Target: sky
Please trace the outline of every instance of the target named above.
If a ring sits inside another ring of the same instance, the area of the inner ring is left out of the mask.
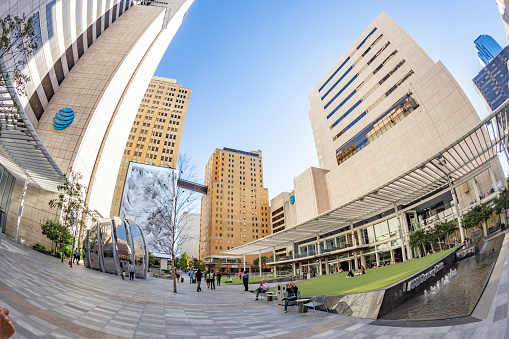
[[[481,69],[473,43],[480,34],[489,34],[504,48],[508,42],[495,0],[402,1],[276,0],[195,0],[187,16],[163,57],[154,75],[176,79],[178,83],[192,90],[179,151],[187,154],[195,165],[197,177],[202,183],[206,164],[215,149],[226,147],[247,151],[261,150],[263,158],[264,185],[269,191],[270,200],[281,192],[293,190],[293,179],[311,166],[319,167],[308,113],[310,106],[307,96],[311,91],[382,10],[387,14],[411,36],[435,62],[442,61],[463,89],[482,119],[488,112],[475,91],[472,79]],[[506,159],[500,158],[506,174],[508,170]]]

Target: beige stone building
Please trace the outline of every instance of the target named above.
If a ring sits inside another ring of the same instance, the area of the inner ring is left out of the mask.
[[[60,211],[49,208],[48,201],[57,196],[57,186],[62,183],[62,175],[71,169],[83,175],[82,183],[89,188],[85,201],[95,214],[106,216],[110,211],[114,188],[126,141],[138,108],[148,84],[167,47],[178,30],[193,0],[177,0],[166,3],[144,3],[118,0],[102,1],[27,0],[10,2],[9,6],[0,6],[0,15],[25,15],[33,18],[35,34],[40,39],[39,48],[30,55],[23,72],[30,76],[25,95],[10,88],[2,88],[2,101],[11,100],[20,106],[19,128],[0,135],[0,142],[6,151],[0,152],[0,163],[16,180],[9,197],[8,210],[1,210],[2,232],[20,241],[51,246],[50,241],[41,234],[40,224],[46,219],[60,217]],[[57,111],[72,109],[73,119],[63,128],[56,128]],[[26,142],[12,143],[13,138],[21,138]]]
[[[123,189],[128,166],[131,161],[152,165],[174,168],[176,167],[180,141],[190,96],[191,89],[183,87],[173,79],[153,76],[142,100],[129,134],[118,173],[111,208],[110,216],[118,216]]]
[[[294,179],[293,204],[295,222],[287,223],[285,204],[287,192],[277,196],[271,206],[273,235],[225,252],[232,255],[244,255],[272,249],[274,256],[271,265],[275,266],[292,264],[294,274],[329,273],[408,260],[423,253],[409,245],[410,234],[415,230],[432,227],[437,222],[448,220],[461,220],[461,215],[479,203],[490,203],[507,184],[497,154],[502,148],[496,148],[490,136],[501,132],[502,119],[482,122],[459,85],[441,62],[434,62],[407,33],[385,14],[381,13],[342,56],[309,94],[311,108],[309,112],[320,168],[310,168]],[[496,215],[483,230],[486,236],[490,226],[496,226]],[[282,206],[285,217],[285,226],[278,218]],[[466,236],[461,227],[456,236],[460,240]],[[287,256],[277,257],[276,252],[287,249]]]
[[[206,166],[204,183],[208,188],[208,193],[201,199],[200,242],[200,249],[199,258],[206,261],[213,258],[219,258],[224,250],[228,250],[235,247],[264,237],[270,234],[269,206],[268,191],[263,185],[263,172],[262,151],[247,152],[228,148],[222,148],[214,151]],[[253,257],[247,257],[246,262],[252,262]]]

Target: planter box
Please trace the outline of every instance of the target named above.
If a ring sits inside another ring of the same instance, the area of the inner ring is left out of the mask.
[[[35,246],[33,246],[33,249],[40,252],[48,255],[52,255],[52,253],[48,251],[47,251]]]

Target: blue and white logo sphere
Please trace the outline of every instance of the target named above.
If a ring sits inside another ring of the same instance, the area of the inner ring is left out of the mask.
[[[289,200],[291,205],[293,205],[295,202],[295,196],[293,195],[291,195]]]
[[[53,125],[55,129],[60,130],[64,129],[69,126],[72,122],[74,118],[74,113],[72,109],[70,108],[63,108],[55,114],[55,116],[53,119]]]

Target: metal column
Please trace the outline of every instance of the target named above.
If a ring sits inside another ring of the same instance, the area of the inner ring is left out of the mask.
[[[458,224],[460,231],[461,243],[463,243],[465,236],[464,231],[462,226],[461,213],[460,209],[456,195],[455,190],[452,186],[452,182],[450,177],[451,176],[447,175],[449,185],[453,199],[455,206],[457,217]]]
[[[273,264],[274,277],[277,277],[277,269],[275,264],[276,262],[275,246],[274,248],[273,246],[273,258],[274,266]]]
[[[25,180],[24,188],[23,191],[20,203],[16,225],[15,238],[14,240],[17,242],[18,241],[18,237],[20,222],[23,213],[24,205],[24,201],[27,189],[28,184],[28,180]]]
[[[404,262],[407,261],[406,253],[405,248],[405,240],[403,236],[402,227],[401,223],[400,216],[401,215],[398,209],[398,207],[396,203],[394,203],[394,206],[396,217],[398,224],[398,230],[399,236],[401,243],[402,259]]]
[[[259,251],[259,277],[263,276],[262,275],[262,268],[261,255],[261,251]]]

